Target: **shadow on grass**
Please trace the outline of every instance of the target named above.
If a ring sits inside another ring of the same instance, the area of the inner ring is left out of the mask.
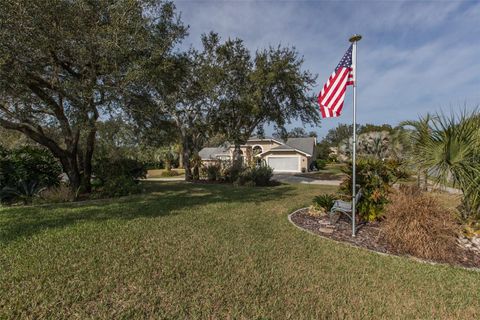
[[[193,184],[180,182],[144,182],[146,194],[115,199],[109,199],[87,202],[28,207],[21,207],[0,209],[0,243],[7,243],[20,238],[28,237],[45,230],[65,227],[82,221],[103,221],[113,219],[133,219],[143,217],[157,217],[181,213],[182,209],[209,204],[226,202],[246,203],[269,201],[291,195],[294,187],[288,185],[260,188],[238,187],[227,185]]]

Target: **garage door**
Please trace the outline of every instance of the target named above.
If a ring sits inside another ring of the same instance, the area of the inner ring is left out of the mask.
[[[268,160],[268,165],[274,169],[274,171],[279,172],[298,172],[299,170],[299,157],[269,157]]]

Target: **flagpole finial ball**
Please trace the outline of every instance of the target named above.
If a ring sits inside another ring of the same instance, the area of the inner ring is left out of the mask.
[[[358,34],[355,34],[349,38],[349,41],[353,43],[354,42],[356,42],[362,39],[362,36]]]

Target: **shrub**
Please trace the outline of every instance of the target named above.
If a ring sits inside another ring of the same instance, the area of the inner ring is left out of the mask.
[[[100,197],[116,197],[129,195],[140,192],[141,188],[137,181],[137,179],[146,177],[146,169],[142,162],[132,159],[127,158],[111,159],[101,158],[103,159],[96,159],[94,163],[94,172],[96,181],[92,185]]]
[[[26,204],[31,202],[43,188],[58,185],[61,172],[61,168],[57,161],[47,150],[30,146],[26,146],[12,150],[0,149],[0,202],[5,203],[9,203],[22,202]]]
[[[267,186],[270,184],[272,176],[273,176],[273,169],[270,167],[266,165],[262,165],[255,167],[251,168],[252,175],[252,179],[254,182],[256,186]]]
[[[129,177],[125,176],[117,176],[119,177],[112,178],[106,181],[106,183],[97,190],[97,194],[101,197],[118,197],[130,195],[140,193],[142,190],[141,186],[134,180]]]
[[[43,202],[50,203],[61,203],[73,201],[75,198],[75,194],[68,185],[64,184],[60,184],[59,186],[50,187],[43,190],[39,194]]]
[[[236,167],[230,164],[225,166],[222,171],[222,176],[224,180],[231,183],[235,182],[240,179],[240,174],[246,170],[246,167]]]
[[[15,203],[20,201],[24,203],[24,204],[28,204],[32,203],[34,198],[38,196],[42,189],[42,186],[35,181],[20,181],[14,186],[7,186],[3,187],[0,191],[0,202],[10,204]]]
[[[394,160],[387,160],[385,161],[373,158],[360,158],[356,167],[356,184],[361,186],[363,195],[356,207],[362,219],[368,221],[379,220],[383,215],[384,211],[384,207],[388,200],[387,198],[393,184],[397,182],[399,178],[404,178],[408,175],[401,168],[401,162]],[[345,195],[351,195],[352,185],[352,180],[351,176],[352,164],[350,163],[346,168],[342,170],[347,176],[341,184],[340,189]]]
[[[460,228],[455,216],[443,207],[439,206],[437,201],[431,196],[415,188],[403,187],[399,191],[393,192],[389,197],[390,202],[386,205],[385,218],[381,225],[381,229],[385,238],[388,242],[398,253],[407,254],[426,259],[439,260],[447,262],[454,262],[457,236],[460,232]]]
[[[321,194],[323,195],[316,196],[313,201],[314,206],[317,210],[322,209],[326,212],[330,211],[334,203],[334,202],[337,198],[335,195],[331,194]]]
[[[24,184],[35,184],[40,187],[46,187],[58,185],[61,172],[61,167],[55,158],[47,150],[30,146],[26,146],[12,150],[0,149],[0,188],[7,187],[16,188]]]
[[[138,160],[126,158],[111,159],[105,158],[99,158],[94,160],[93,169],[95,178],[100,180],[102,184],[109,180],[111,180],[120,177],[127,177],[133,180],[146,177],[146,170],[144,164]]]
[[[316,162],[316,166],[318,170],[320,170],[325,169],[327,162],[326,160],[322,159],[317,159]]]
[[[160,175],[163,177],[171,177],[178,176],[181,174],[178,171],[174,170],[165,170],[163,171],[162,171]]]
[[[244,167],[242,171],[238,174],[238,178],[233,182],[238,185],[262,186],[267,186],[271,184],[271,179],[273,175],[273,170],[271,167],[264,165],[260,166],[252,167]]]
[[[207,165],[202,167],[202,172],[206,177],[208,181],[216,181],[221,179],[221,164],[219,163],[214,163],[216,164]]]

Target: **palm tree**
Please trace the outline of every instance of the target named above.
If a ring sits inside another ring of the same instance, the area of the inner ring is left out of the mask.
[[[163,161],[166,170],[169,171],[171,170],[173,162],[178,159],[178,154],[176,151],[174,146],[167,146],[157,149],[155,152],[155,157],[157,161]]]
[[[411,147],[410,135],[408,131],[403,128],[404,127],[399,126],[399,127],[394,128],[389,137],[388,152],[389,156],[393,159],[400,160],[405,160],[408,154],[411,154]]]
[[[420,149],[426,144],[429,139],[431,130],[430,123],[434,117],[428,113],[425,117],[421,117],[417,120],[408,121],[404,121],[400,123],[400,127],[408,127],[413,128],[408,131],[407,135],[410,141],[411,156],[407,159],[414,168],[415,166],[417,173],[417,186],[421,188],[421,180],[422,170],[425,179],[424,184],[424,189],[426,189],[428,184],[428,171],[418,165],[418,159],[421,158],[420,153]]]
[[[446,116],[442,114],[422,119],[417,123],[420,130],[414,131],[414,154],[413,158],[417,163],[419,168],[430,173],[435,182],[444,185],[450,182],[461,190],[464,196],[464,206],[463,211],[464,217],[480,214],[480,115],[476,109],[473,113],[462,112],[457,115],[453,114]]]

